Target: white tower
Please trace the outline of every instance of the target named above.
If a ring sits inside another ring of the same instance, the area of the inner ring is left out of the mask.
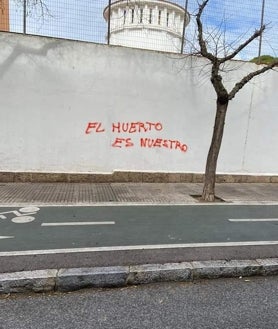
[[[184,27],[188,25],[190,18],[189,14],[180,6],[169,1],[159,0],[120,0],[112,2],[110,10],[110,44],[130,47],[148,49],[169,52],[181,53],[183,33]],[[108,23],[109,13],[109,5],[104,10],[104,18]]]

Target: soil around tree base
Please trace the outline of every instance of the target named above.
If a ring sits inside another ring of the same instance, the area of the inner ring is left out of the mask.
[[[190,196],[196,200],[201,203],[206,203],[210,201],[206,201],[202,199],[202,195],[200,195],[190,194]],[[228,202],[218,196],[215,196],[215,197],[214,201],[211,202],[223,202],[225,203]]]

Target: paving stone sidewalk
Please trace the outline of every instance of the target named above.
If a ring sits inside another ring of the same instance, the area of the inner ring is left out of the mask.
[[[0,205],[21,205],[26,204],[51,205],[87,205],[99,203],[113,204],[118,203],[123,203],[170,204],[193,204],[199,202],[191,196],[202,194],[202,184],[198,183],[0,183]],[[244,203],[278,203],[278,183],[223,183],[216,186],[216,195],[227,202]]]

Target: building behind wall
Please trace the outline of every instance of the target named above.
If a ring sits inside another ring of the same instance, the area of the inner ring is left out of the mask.
[[[0,3],[0,31],[9,31],[9,0],[1,0]]]
[[[182,49],[184,29],[188,24],[190,19],[188,13],[180,6],[169,1],[159,0],[121,0],[112,2],[110,10],[108,5],[104,10],[104,17],[106,21],[110,23],[110,30],[109,43],[113,45],[119,45],[123,46],[169,52],[180,53]]]

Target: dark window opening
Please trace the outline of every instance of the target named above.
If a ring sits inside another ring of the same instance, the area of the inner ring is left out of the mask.
[[[161,10],[159,10],[158,15],[158,25],[162,24],[161,23]]]
[[[152,24],[152,9],[150,9],[149,16],[149,23]]]
[[[140,23],[144,22],[143,21],[143,10],[141,7],[140,12]]]

